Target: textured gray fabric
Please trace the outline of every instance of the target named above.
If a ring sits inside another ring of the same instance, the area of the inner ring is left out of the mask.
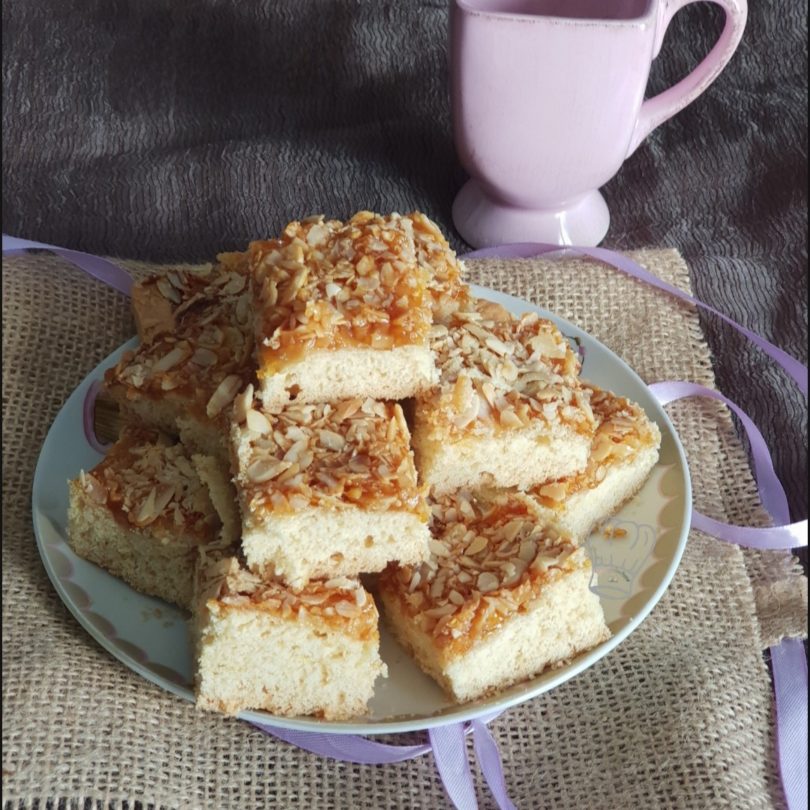
[[[253,2],[166,0],[5,0],[4,5],[4,232],[95,252],[154,260],[205,260],[222,248],[241,248],[249,239],[277,231],[289,218],[315,210],[343,216],[361,207],[382,210],[421,208],[450,232],[457,248],[464,247],[452,228],[449,205],[465,177],[455,157],[450,130],[446,50],[447,0],[290,0]],[[688,260],[697,294],[805,360],[806,356],[806,4],[753,0],[743,44],[726,71],[701,99],[653,134],[605,190],[614,217],[605,245],[618,247],[675,246]],[[721,324],[705,320],[719,386],[755,415],[776,453],[777,471],[787,485],[795,519],[806,516],[806,405],[772,363]],[[688,71],[708,50],[723,19],[718,7],[698,3],[677,15],[651,77],[650,93],[663,88]]]

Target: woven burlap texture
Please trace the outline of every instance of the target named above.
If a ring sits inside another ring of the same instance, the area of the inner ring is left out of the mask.
[[[3,798],[7,807],[28,807],[38,800],[116,802],[137,800],[167,808],[440,808],[449,806],[431,756],[391,766],[359,766],[319,758],[266,736],[242,722],[200,712],[141,678],[111,657],[80,628],[52,589],[36,552],[29,505],[34,465],[49,426],[68,394],[97,363],[135,331],[126,299],[53,257],[41,254],[7,259],[3,272],[4,353],[3,716]],[[508,790],[519,808],[760,808],[783,806],[774,760],[772,693],[761,649],[777,637],[804,634],[802,579],[785,555],[743,554],[739,549],[693,532],[674,582],[648,619],[619,647],[590,670],[548,694],[509,711],[491,725],[501,748]],[[684,379],[712,385],[711,361],[693,309],[596,263],[533,261],[470,262],[470,280],[530,300],[573,321],[617,352],[647,380]],[[669,408],[689,455],[697,506],[714,516],[750,524],[765,524],[743,451],[726,414],[716,405],[689,401]],[[635,256],[659,277],[688,290],[688,269],[675,251],[644,251]],[[480,775],[476,772],[481,807],[494,806]],[[149,268],[127,263],[137,274]]]

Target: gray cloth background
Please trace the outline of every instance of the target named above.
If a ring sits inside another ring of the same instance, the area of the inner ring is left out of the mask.
[[[98,253],[153,260],[209,260],[220,249],[242,249],[249,239],[275,233],[291,218],[318,210],[342,217],[360,208],[404,211],[418,206],[442,225],[458,249],[464,248],[449,219],[451,202],[464,179],[451,139],[447,74],[447,1],[365,0],[199,0],[3,0],[3,230],[8,233]],[[689,108],[654,132],[604,190],[614,219],[604,245],[624,249],[652,246],[677,246],[690,265],[696,294],[806,362],[807,23],[805,3],[751,0],[749,24],[739,51],[718,81]],[[719,386],[754,416],[775,452],[777,471],[787,487],[795,520],[806,516],[806,403],[771,362],[728,328],[709,318],[704,320]],[[686,73],[708,50],[723,21],[718,7],[698,3],[677,15],[652,74],[649,91],[656,92]]]

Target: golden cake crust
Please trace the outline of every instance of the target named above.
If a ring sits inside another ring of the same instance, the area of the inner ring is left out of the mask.
[[[543,483],[528,490],[526,494],[537,499],[540,504],[550,509],[562,509],[567,498],[577,492],[597,487],[605,478],[611,466],[621,462],[630,462],[644,450],[658,446],[660,442],[660,433],[656,425],[650,421],[641,407],[633,402],[589,383],[583,383],[583,387],[589,394],[589,400],[597,425],[586,469],[575,475]]]
[[[310,621],[330,631],[337,631],[361,641],[379,640],[378,621],[379,616],[375,603],[357,579],[338,577],[327,580],[314,580],[299,588],[293,588],[275,579],[264,579],[249,572],[236,557],[227,557],[219,560],[203,561],[198,569],[197,591],[197,604],[209,607],[214,603],[230,610],[259,610],[289,621]]]
[[[456,313],[448,325],[433,325],[431,345],[435,353],[440,376],[439,387],[417,398],[415,422],[429,434],[455,439],[522,428],[538,422],[562,422],[585,434],[593,434],[594,420],[587,397],[578,380],[579,362],[565,339],[554,324],[531,313],[517,319],[504,317],[500,307],[482,301],[474,310]]]
[[[79,486],[93,503],[106,506],[118,524],[130,529],[148,529],[150,533],[166,542],[174,542],[179,537],[192,538],[199,543],[213,543],[221,526],[221,522],[211,502],[206,486],[201,482],[185,449],[154,430],[135,426],[125,426],[120,438],[101,463],[90,471],[80,473]]]
[[[428,290],[435,323],[446,323],[456,311],[469,309],[472,299],[468,287],[462,280],[464,267],[452,249],[436,224],[421,212],[415,211],[408,215],[413,224],[413,232],[417,262],[429,272]]]
[[[314,350],[358,347],[383,350],[409,345],[426,346],[432,316],[427,294],[428,272],[417,263],[411,219],[394,214],[387,217],[361,211],[344,224],[318,216],[290,223],[278,239],[252,242],[248,251],[252,276],[260,380],[283,369]]]
[[[442,660],[446,662],[465,653],[472,645],[497,631],[509,617],[523,610],[549,582],[565,574],[571,567],[570,559],[577,547],[553,527],[538,522],[521,501],[506,497],[489,501],[477,499],[468,493],[460,492],[436,501],[433,505],[431,559],[419,566],[389,566],[380,578],[379,586],[386,596],[395,598],[403,614],[430,636]]]
[[[183,411],[204,422],[216,419],[253,375],[252,358],[253,342],[247,268],[244,254],[221,254],[217,266],[197,271],[173,271],[164,276],[154,277],[142,283],[140,298],[136,297],[136,319],[144,331],[143,299],[149,300],[158,294],[166,301],[165,311],[161,310],[156,323],[146,327],[145,335],[148,341],[132,352],[127,352],[115,367],[105,373],[105,384],[112,397],[126,409],[130,403],[182,403]]]
[[[417,483],[409,432],[400,404],[358,398],[333,404],[325,403],[290,404],[274,412],[261,409],[253,395],[253,387],[249,386],[235,399],[232,434],[235,467],[245,515],[288,513],[314,506],[337,508],[351,506],[373,511],[401,510],[411,512],[426,522],[428,518],[423,489]]]

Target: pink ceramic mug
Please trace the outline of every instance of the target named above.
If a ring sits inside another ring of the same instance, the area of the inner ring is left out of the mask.
[[[461,236],[475,248],[509,242],[541,241],[560,244],[597,245],[603,238],[610,222],[607,206],[598,188],[609,180],[650,131],[690,103],[719,75],[740,42],[747,14],[747,0],[714,0],[726,11],[726,24],[716,45],[694,71],[665,92],[644,101],[644,94],[652,61],[658,54],[669,22],[677,11],[694,0],[453,0],[451,12],[451,92],[456,146],[463,165],[472,177],[454,200],[453,220]]]

